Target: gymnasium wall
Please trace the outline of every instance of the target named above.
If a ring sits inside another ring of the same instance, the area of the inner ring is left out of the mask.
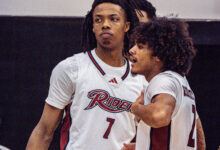
[[[18,0],[0,0],[0,15],[23,16],[78,16],[83,17],[91,7],[93,0],[61,0],[63,1],[57,0]],[[168,15],[172,14],[180,18],[195,19],[220,19],[220,0],[149,0],[157,9],[157,15],[160,16]]]
[[[65,58],[81,51],[80,48],[81,27],[83,18],[59,17],[2,17],[0,19],[0,145],[3,145],[13,150],[23,150],[33,129],[39,120],[44,106],[44,101],[47,96],[49,84],[49,79],[53,68],[57,63]],[[220,21],[188,21],[192,38],[193,37],[195,45],[198,51],[198,54],[193,64],[193,67],[188,77],[192,88],[196,96],[197,107],[205,132],[207,144],[207,150],[217,150],[218,145],[220,145],[219,138],[220,140],[220,108],[220,79]],[[52,150],[58,149],[58,145],[59,131],[56,131],[54,139],[50,148]]]

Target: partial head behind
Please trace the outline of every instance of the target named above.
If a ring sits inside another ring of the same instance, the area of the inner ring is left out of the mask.
[[[84,52],[90,50],[91,50],[97,47],[97,41],[94,33],[93,32],[93,15],[95,8],[99,5],[103,3],[111,3],[119,6],[123,9],[125,13],[126,21],[130,22],[130,28],[127,33],[128,35],[125,35],[124,38],[124,51],[128,51],[129,44],[129,40],[128,39],[130,33],[131,35],[131,32],[138,22],[138,18],[135,14],[134,8],[133,10],[127,1],[129,0],[94,0],[91,10],[87,13],[86,17],[83,24],[83,30],[82,37],[81,46]]]
[[[144,23],[144,22],[148,22],[154,20],[156,17],[156,9],[151,3],[146,0],[136,0],[136,2],[137,6],[135,8],[136,14],[139,20],[139,22]],[[130,45],[129,49],[130,48],[134,45],[134,42],[131,38],[130,41]]]
[[[174,71],[180,74],[185,75],[188,73],[191,67],[193,58],[196,54],[196,51],[193,44],[192,39],[189,35],[188,28],[188,24],[178,19],[168,19],[164,17],[165,18],[158,18],[151,22],[141,24],[140,26],[136,28],[134,33],[132,37],[136,42],[137,43],[145,44],[149,46],[147,47],[153,51],[152,56],[156,56],[161,60],[163,64],[163,68],[162,69],[163,71],[170,70]]]
[[[156,18],[156,9],[151,3],[146,0],[136,0],[137,5],[140,11],[143,13],[144,17],[140,16],[140,15],[138,12],[137,14],[140,21],[141,22],[147,22],[148,20],[152,20]]]

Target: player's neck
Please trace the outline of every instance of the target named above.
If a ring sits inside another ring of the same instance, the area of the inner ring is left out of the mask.
[[[104,62],[109,65],[115,67],[120,67],[124,65],[125,63],[124,58],[122,54],[122,50],[120,49],[113,49],[105,50],[99,47],[97,47],[95,51],[97,56]]]
[[[156,64],[155,67],[152,69],[154,70],[152,70],[149,72],[148,72],[145,74],[144,75],[147,81],[150,82],[152,79],[153,78],[160,73],[164,71],[163,70],[162,67],[158,67]]]
[[[152,78],[156,76],[156,75],[160,73],[161,72],[151,72],[146,75],[144,75],[146,80],[149,82],[150,82]]]

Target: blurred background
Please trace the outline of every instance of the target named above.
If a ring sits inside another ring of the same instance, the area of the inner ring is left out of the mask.
[[[32,131],[40,118],[48,91],[50,74],[56,64],[67,57],[71,56],[76,53],[81,52],[80,48],[81,28],[84,16],[91,7],[93,0],[65,0],[61,1],[57,0],[0,0],[0,145],[3,145],[13,150],[23,150]],[[220,144],[220,47],[220,0],[195,0],[191,1],[187,0],[150,0],[157,10],[157,16],[172,16],[185,19],[188,22],[190,33],[193,38],[195,46],[198,50],[198,54],[194,61],[192,70],[187,77],[196,96],[197,109],[202,122],[206,138],[207,146],[207,150],[216,150]],[[55,150],[59,149],[59,130],[57,130],[50,148],[51,150]]]

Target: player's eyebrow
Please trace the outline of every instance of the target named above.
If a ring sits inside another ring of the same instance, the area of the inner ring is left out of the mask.
[[[96,17],[103,17],[105,15],[99,14],[95,14]],[[107,16],[115,17],[113,16],[120,16],[117,14],[111,14]]]
[[[117,14],[111,14],[110,16],[112,17],[116,16],[120,16]]]

